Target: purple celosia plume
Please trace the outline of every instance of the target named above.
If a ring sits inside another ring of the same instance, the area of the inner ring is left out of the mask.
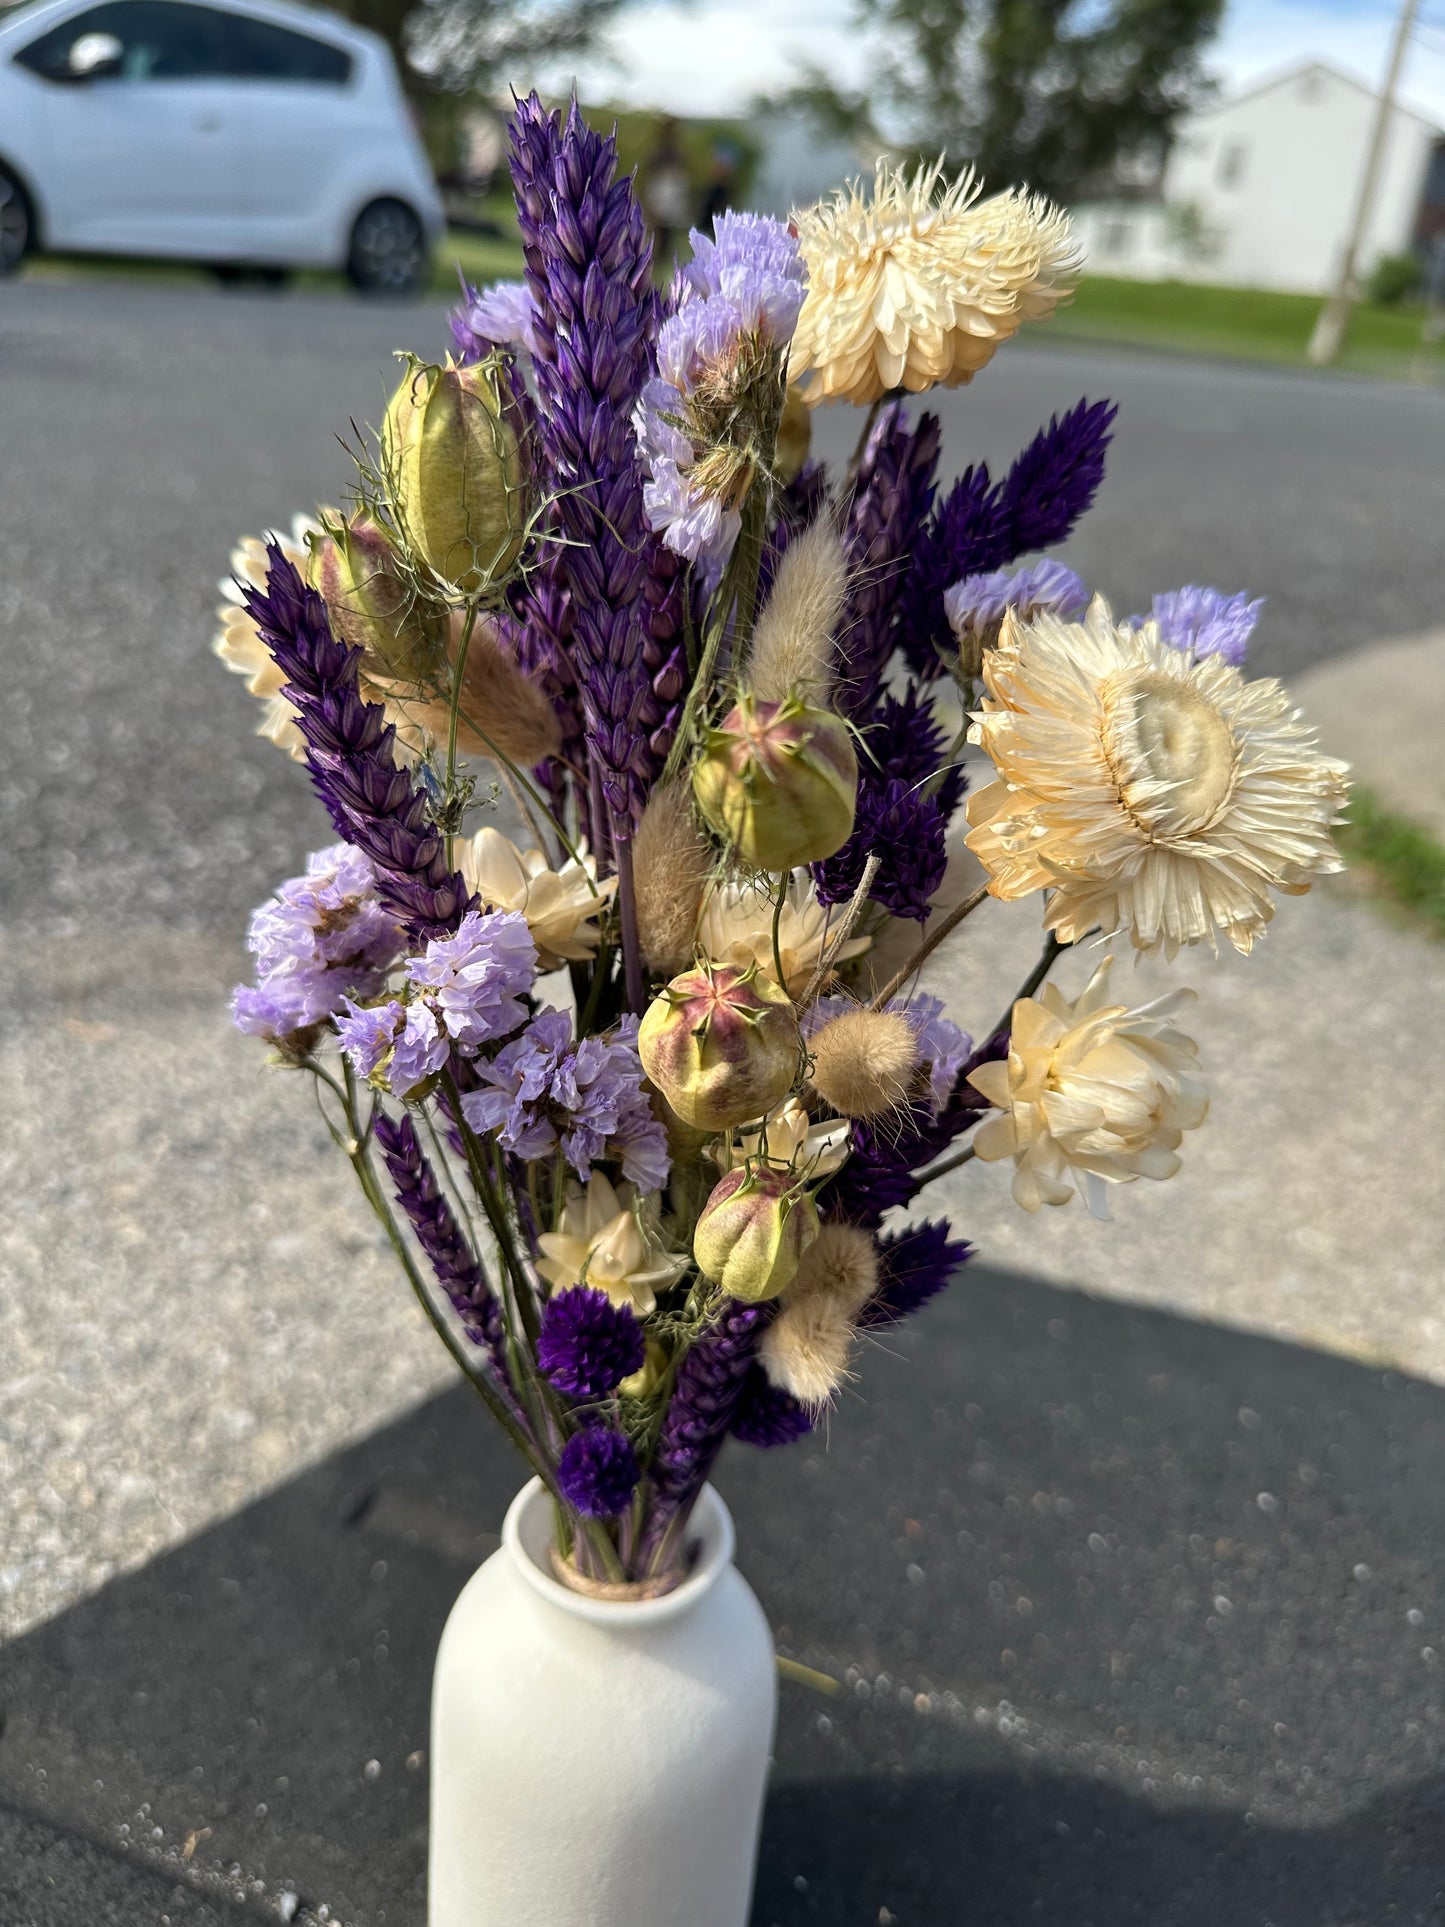
[[[748,1367],[731,1426],[731,1435],[743,1442],[763,1448],[770,1448],[794,1442],[812,1431],[816,1423],[816,1414],[785,1389],[774,1385],[758,1361],[754,1359]]]
[[[641,1370],[645,1357],[644,1327],[629,1306],[613,1304],[602,1290],[579,1285],[555,1294],[544,1307],[537,1344],[538,1368],[559,1391],[577,1400],[597,1400],[611,1395],[624,1379]]]
[[[881,411],[868,437],[847,514],[844,533],[851,587],[836,646],[837,703],[843,715],[860,720],[872,706],[889,660],[900,640],[899,625],[905,605],[908,563],[932,507],[940,442],[939,418],[926,413],[910,428],[904,403],[893,403]]]
[[[966,576],[1003,569],[1030,551],[1059,545],[1090,505],[1102,480],[1116,404],[1083,400],[1063,417],[1054,417],[1019,456],[1001,482],[994,484],[985,463],[969,468],[939,504],[921,532],[910,559],[906,607],[900,622],[900,642],[911,667],[922,676],[939,673],[938,649],[950,649],[951,637],[944,608],[945,590]]]
[[[448,1300],[470,1338],[484,1351],[494,1377],[515,1410],[505,1356],[505,1323],[501,1307],[489,1287],[421,1147],[411,1118],[404,1113],[395,1119],[378,1110],[373,1130],[393,1183],[395,1194]]]
[[[237,986],[232,1002],[233,1019],[241,1030],[279,1042],[330,1017],[342,1008],[345,992],[368,996],[379,990],[405,939],[395,920],[376,900],[374,868],[361,852],[344,843],[313,853],[304,876],[287,881],[252,916],[247,945],[257,958],[257,984]]]
[[[591,1425],[568,1440],[557,1465],[557,1484],[565,1499],[583,1516],[600,1519],[614,1518],[626,1509],[639,1480],[639,1469],[633,1446],[623,1434],[611,1428]]]
[[[564,123],[532,95],[517,105],[511,125],[512,165],[532,316],[542,455],[560,537],[560,566],[571,589],[572,649],[587,731],[614,833],[625,837],[674,734],[685,677],[676,562],[649,531],[643,515],[641,478],[630,420],[632,406],[650,373],[657,304],[651,283],[651,248],[630,182],[616,180],[615,142],[588,129],[574,100]]]
[[[504,1150],[524,1159],[542,1158],[559,1149],[584,1182],[595,1164],[608,1157],[620,1160],[623,1174],[644,1192],[661,1190],[671,1169],[664,1126],[651,1113],[637,1050],[637,1019],[624,1016],[611,1037],[589,1035],[574,1043],[571,1014],[547,1007],[489,1063],[478,1066],[478,1088],[464,1095],[461,1106],[468,1125],[481,1135],[496,1130]]]
[[[878,1289],[860,1314],[859,1325],[864,1328],[897,1322],[912,1314],[943,1290],[974,1251],[969,1242],[951,1237],[948,1223],[931,1221],[880,1237],[880,1275]]]
[[[680,1364],[658,1444],[649,1469],[654,1495],[643,1552],[645,1564],[671,1538],[707,1478],[732,1424],[769,1308],[727,1300],[717,1320],[688,1350]]]
[[[358,674],[361,652],[333,636],[323,603],[273,541],[269,546],[266,588],[245,587],[245,606],[287,682],[284,693],[295,709],[312,783],[338,834],[371,859],[379,901],[417,938],[451,931],[472,904],[463,882],[447,865],[445,840],[428,818],[424,795],[393,757],[394,731],[381,709],[359,695]]]
[[[1250,599],[1245,591],[1233,595],[1208,587],[1192,585],[1153,597],[1151,614],[1167,644],[1200,658],[1216,655],[1236,667],[1245,662],[1248,644],[1263,607],[1264,598]],[[1146,619],[1135,617],[1136,627]]]

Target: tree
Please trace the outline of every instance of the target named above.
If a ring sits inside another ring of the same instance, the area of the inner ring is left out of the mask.
[[[1201,54],[1219,28],[1226,0],[855,0],[855,22],[875,53],[865,90],[849,93],[815,70],[787,99],[836,133],[875,140],[930,160],[944,153],[952,167],[972,161],[993,189],[1019,182],[1064,201],[1107,183],[1117,161],[1156,151],[1162,158],[1170,125],[1207,88]]]
[[[515,82],[530,80],[535,67],[584,52],[626,0],[340,0],[341,9],[354,21],[381,35],[390,44],[408,86],[458,92],[475,90],[489,96]]]

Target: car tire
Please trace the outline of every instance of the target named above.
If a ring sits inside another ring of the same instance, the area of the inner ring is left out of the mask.
[[[396,199],[378,199],[363,209],[353,225],[346,266],[347,277],[358,291],[367,295],[402,297],[418,293],[425,284],[430,269],[430,251],[424,223],[411,207]]]
[[[35,239],[35,224],[30,199],[23,185],[11,171],[0,164],[0,279],[16,272],[32,249]]]

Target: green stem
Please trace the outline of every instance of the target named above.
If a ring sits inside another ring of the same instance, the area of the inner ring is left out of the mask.
[[[976,1156],[975,1147],[971,1144],[959,1152],[916,1175],[913,1181],[915,1188],[920,1188],[971,1161]]]
[[[786,992],[787,986],[782,960],[780,944],[780,926],[782,913],[786,904],[791,873],[785,872],[780,877],[778,896],[774,905],[771,932],[772,951],[778,987]]]

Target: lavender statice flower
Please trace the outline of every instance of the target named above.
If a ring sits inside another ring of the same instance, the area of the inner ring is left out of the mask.
[[[640,1476],[634,1449],[624,1434],[606,1426],[589,1426],[569,1439],[560,1456],[557,1468],[557,1483],[564,1497],[582,1516],[603,1519],[615,1517],[627,1508]]]
[[[624,1175],[646,1193],[662,1189],[670,1169],[665,1129],[651,1113],[636,1044],[638,1019],[624,1016],[611,1037],[587,1036],[573,1043],[571,1014],[548,1007],[537,1014],[520,1037],[504,1047],[492,1062],[478,1065],[479,1088],[464,1094],[461,1105],[467,1124],[477,1133],[497,1132],[503,1148],[520,1158],[536,1159],[559,1149],[584,1182],[594,1165],[606,1158],[619,1159]]]
[[[393,759],[394,730],[380,707],[364,701],[358,690],[360,652],[332,635],[324,604],[274,542],[270,544],[266,588],[245,587],[245,605],[270,653],[288,679],[283,693],[294,707],[313,785],[338,834],[370,858],[380,904],[416,938],[452,931],[471,904],[465,885],[447,866],[445,840],[428,818],[425,796]]]
[[[948,1223],[930,1221],[879,1238],[880,1276],[878,1288],[858,1319],[860,1328],[895,1323],[915,1312],[946,1287],[961,1266],[974,1254],[969,1242],[951,1237]]]
[[[410,959],[405,969],[412,985],[422,992],[448,1034],[469,1053],[512,1032],[527,1015],[521,1000],[530,989],[537,967],[537,950],[523,915],[512,911],[469,912],[452,937],[431,939],[422,955]]]
[[[794,1442],[814,1430],[817,1414],[785,1389],[773,1384],[760,1364],[755,1359],[748,1367],[731,1427],[732,1437],[761,1448],[770,1448]]]
[[[641,1564],[650,1564],[677,1538],[680,1526],[710,1471],[737,1412],[760,1334],[772,1308],[726,1300],[720,1316],[683,1355],[649,1474],[654,1498],[643,1542]]]
[[[1151,613],[1165,642],[1198,658],[1216,655],[1231,665],[1240,666],[1245,662],[1248,644],[1263,607],[1264,598],[1250,600],[1246,591],[1231,595],[1209,587],[1192,585],[1153,597]],[[1147,618],[1135,617],[1137,627]]]
[[[513,1406],[505,1354],[505,1323],[503,1313],[462,1233],[451,1208],[420,1145],[411,1119],[404,1114],[396,1119],[378,1111],[374,1131],[393,1182],[396,1198],[408,1219],[442,1289],[468,1335],[485,1351],[494,1376]]]
[[[397,924],[375,897],[375,873],[365,855],[343,843],[312,854],[304,876],[286,881],[252,916],[247,943],[258,962],[258,984],[239,986],[233,995],[232,1010],[238,1029],[279,1042],[327,1019],[342,1007],[345,992],[368,996],[379,990],[405,939]]]
[[[480,290],[463,281],[463,300],[450,316],[450,329],[458,362],[464,365],[481,361],[499,347],[534,355],[537,351],[534,298],[524,281],[502,281]]]
[[[783,374],[782,353],[791,337],[804,294],[805,272],[796,242],[781,223],[766,216],[722,216],[715,245],[693,235],[706,251],[679,277],[679,307],[661,326],[657,342],[658,375],[644,386],[632,419],[647,477],[642,496],[649,523],[674,552],[716,571],[729,557],[741,527],[741,508],[768,455],[763,441],[780,403]]]
[[[536,1349],[539,1369],[558,1390],[577,1400],[595,1400],[610,1396],[624,1379],[641,1370],[645,1357],[645,1340],[641,1323],[629,1305],[614,1304],[603,1291],[587,1286],[577,1286],[555,1294],[544,1307]]]
[[[370,1078],[385,1066],[385,1081],[394,1095],[404,1099],[446,1066],[452,1049],[448,1035],[431,1008],[420,999],[406,1005],[394,999],[377,1006],[358,1006],[348,1001],[348,1014],[336,1023],[340,1044],[359,1076]]]
[[[1085,399],[1063,417],[1053,417],[1016,460],[1001,482],[993,484],[986,464],[969,468],[937,507],[922,532],[910,560],[906,607],[900,619],[900,642],[910,666],[922,677],[939,673],[939,650],[949,651],[951,639],[943,603],[947,587],[970,575],[1003,569],[1026,553],[1061,543],[1090,504],[1101,482],[1116,406],[1106,402],[1090,404]]]
[[[1042,558],[1015,571],[997,570],[967,576],[947,590],[944,597],[945,615],[967,661],[976,660],[981,651],[995,645],[1005,615],[1010,609],[1024,622],[1041,613],[1053,613],[1070,622],[1085,613],[1090,598],[1082,579],[1065,564]]]
[[[939,418],[926,413],[910,428],[903,403],[894,403],[882,410],[869,435],[850,502],[844,533],[851,587],[835,650],[838,706],[850,719],[859,720],[874,703],[884,671],[900,640],[899,622],[906,603],[906,583],[912,555],[933,503],[940,438]]]
[[[570,649],[584,710],[588,743],[615,833],[624,839],[672,742],[685,683],[679,563],[647,529],[630,411],[650,374],[657,305],[651,282],[651,248],[630,182],[616,180],[616,145],[588,129],[574,100],[564,124],[533,95],[518,105],[511,126],[512,165],[527,283],[533,302],[541,454],[555,501],[557,566],[570,588]],[[594,846],[607,826],[593,823]]]

